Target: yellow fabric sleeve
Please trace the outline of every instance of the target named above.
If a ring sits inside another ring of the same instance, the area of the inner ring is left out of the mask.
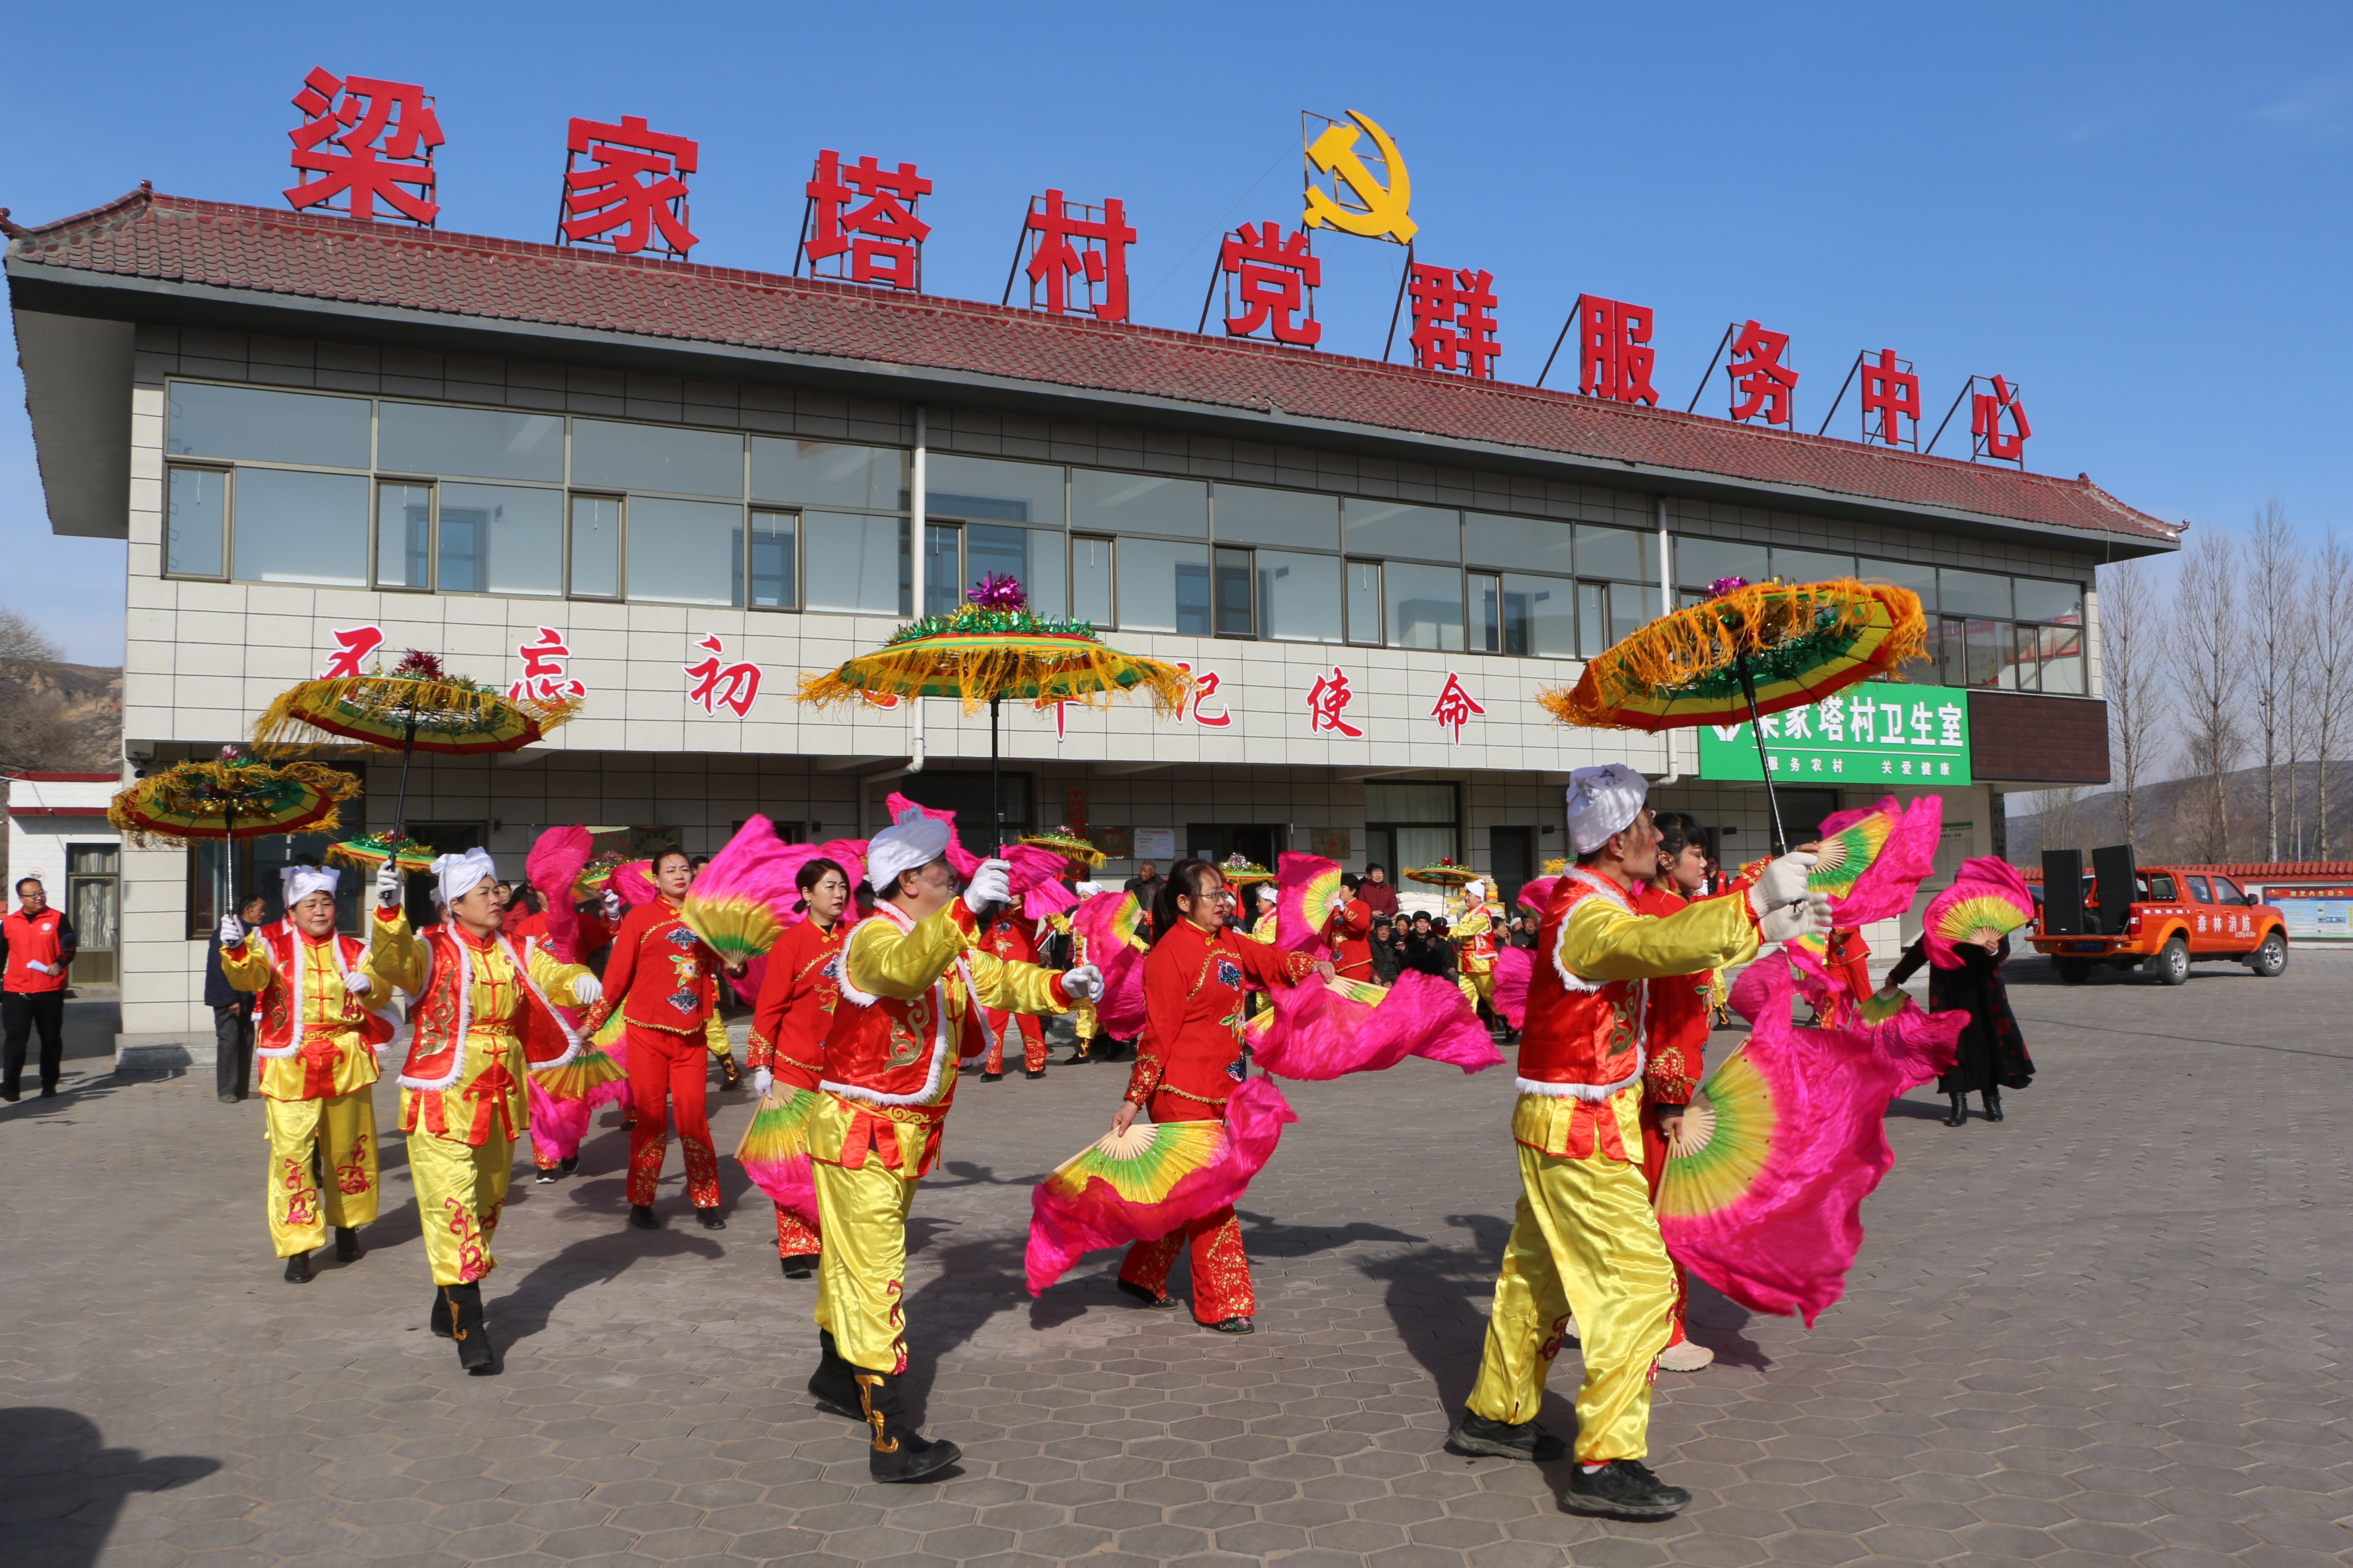
[[[971,935],[954,917],[961,906],[954,901],[903,933],[887,918],[864,921],[856,928],[844,951],[843,977],[849,987],[875,996],[907,1001],[923,996],[967,947]]]
[[[572,989],[572,982],[576,978],[592,975],[594,972],[584,965],[562,963],[543,947],[533,942],[526,947],[526,959],[532,979],[554,1004],[568,1007],[580,1006]]]
[[[726,1026],[715,1008],[705,1022],[705,1036],[707,1048],[712,1055],[722,1057],[732,1056],[732,1049]]]
[[[224,978],[233,989],[257,994],[266,990],[275,969],[270,950],[256,932],[248,931],[239,947],[223,947],[221,966]]]
[[[1057,973],[1031,963],[1007,960],[976,950],[967,958],[979,1004],[985,1007],[1021,1014],[1057,1015],[1068,1011],[1068,1004],[1056,1000],[1051,984]]]
[[[1668,917],[1652,917],[1631,912],[1606,896],[1587,896],[1572,910],[1558,930],[1555,955],[1563,969],[1590,981],[1631,981],[1694,973],[1742,963],[1754,956],[1759,945],[1745,898],[1709,899],[1695,902]]]
[[[404,913],[388,921],[371,913],[367,966],[372,974],[413,995],[423,989],[427,973],[427,955],[426,946],[413,934]]]

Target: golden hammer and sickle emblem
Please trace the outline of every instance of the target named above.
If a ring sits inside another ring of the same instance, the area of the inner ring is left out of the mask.
[[[1356,210],[1309,182],[1303,224],[1309,228],[1330,226],[1359,237],[1389,238],[1405,244],[1419,231],[1409,214],[1411,188],[1409,174],[1393,139],[1370,118],[1352,110],[1345,112],[1354,124],[1329,123],[1308,148],[1305,156],[1315,172],[1334,176],[1366,210]],[[1386,185],[1377,178],[1356,150],[1360,132],[1371,138],[1377,154],[1390,176]]]

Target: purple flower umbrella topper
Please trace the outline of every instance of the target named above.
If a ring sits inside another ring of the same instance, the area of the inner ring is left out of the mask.
[[[967,600],[980,610],[1005,613],[1016,613],[1026,607],[1026,593],[1018,579],[1011,574],[985,574],[966,595]]]
[[[1736,575],[1720,578],[1714,581],[1710,590],[1712,597],[1720,597],[1750,585],[1747,579]]]

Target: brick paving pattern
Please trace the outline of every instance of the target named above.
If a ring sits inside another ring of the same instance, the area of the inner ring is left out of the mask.
[[[945,1166],[915,1205],[908,1307],[925,1428],[964,1446],[961,1471],[938,1485],[870,1485],[860,1429],[808,1405],[813,1284],[779,1279],[767,1205],[726,1161],[731,1227],[711,1235],[690,1223],[673,1153],[658,1235],[625,1230],[621,1134],[600,1129],[573,1181],[514,1187],[487,1294],[505,1375],[469,1380],[423,1325],[429,1290],[398,1136],[386,1138],[387,1215],[366,1233],[370,1256],[298,1289],[280,1281],[262,1223],[260,1108],[214,1103],[208,1068],[177,1079],[74,1073],[60,1099],[0,1108],[0,1560],[10,1566],[632,1563],[1281,1563],[1310,1565],[2006,1563],[2321,1568],[2353,1554],[2346,1374],[2353,1163],[2338,1125],[2353,1110],[2345,1018],[2353,956],[2301,954],[2280,981],[2205,965],[2184,990],[2110,979],[2065,989],[2031,960],[2013,963],[2013,995],[2042,1074],[2001,1124],[1946,1130],[1926,1091],[1890,1109],[1897,1165],[1866,1213],[1870,1237],[1847,1295],[1810,1333],[1696,1291],[1696,1333],[1721,1359],[1699,1375],[1661,1374],[1651,1462],[1701,1498],[1675,1521],[1628,1525],[1564,1512],[1562,1470],[1447,1455],[1442,1435],[1473,1373],[1488,1288],[1515,1194],[1502,1071],[1472,1079],[1427,1064],[1290,1092],[1303,1118],[1242,1205],[1261,1300],[1257,1335],[1230,1339],[1124,1305],[1105,1254],[1034,1302],[1019,1275],[1031,1183],[1105,1126],[1125,1069],[1096,1066],[962,1089]],[[1560,1363],[1546,1421],[1567,1432],[1574,1353]],[[745,1097],[718,1096],[723,1149],[749,1115]]]

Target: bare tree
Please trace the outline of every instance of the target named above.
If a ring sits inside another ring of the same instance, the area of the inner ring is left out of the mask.
[[[103,719],[69,700],[58,679],[59,648],[26,616],[0,605],[0,768],[25,769],[103,767],[121,753]]]
[[[2230,776],[2248,744],[2241,710],[2249,647],[2240,609],[2240,569],[2230,535],[2203,530],[2183,552],[2181,575],[2170,624],[2175,630],[2175,676],[2185,710],[2185,748],[2191,775],[2204,782],[2204,819],[2192,823],[2190,839],[2204,858],[2217,861],[2230,858]]]
[[[2329,769],[2353,735],[2353,554],[2343,538],[2331,530],[2314,561],[2306,589],[2307,689],[2306,713],[2317,776],[2315,812],[2314,858],[2327,860],[2334,845],[2329,816]]]
[[[2299,613],[2299,581],[2306,563],[2281,502],[2275,496],[2254,516],[2246,570],[2245,682],[2252,702],[2253,742],[2259,747],[2263,769],[2265,859],[2280,860],[2280,763],[2290,751],[2288,733],[2295,708]],[[2291,764],[2288,777],[2293,790],[2295,774]]]
[[[2083,809],[2086,792],[2082,786],[2059,786],[2039,792],[2034,798],[2034,817],[2039,832],[2039,850],[2085,849],[2085,814]]]
[[[2147,847],[2140,837],[2147,826],[2141,818],[2145,788],[2154,776],[2161,739],[2165,694],[2164,607],[2147,563],[2134,562],[2103,569],[2099,575],[2100,652],[2103,692],[2108,706],[2111,755],[2117,775],[2117,790],[2123,841],[2139,849]]]

